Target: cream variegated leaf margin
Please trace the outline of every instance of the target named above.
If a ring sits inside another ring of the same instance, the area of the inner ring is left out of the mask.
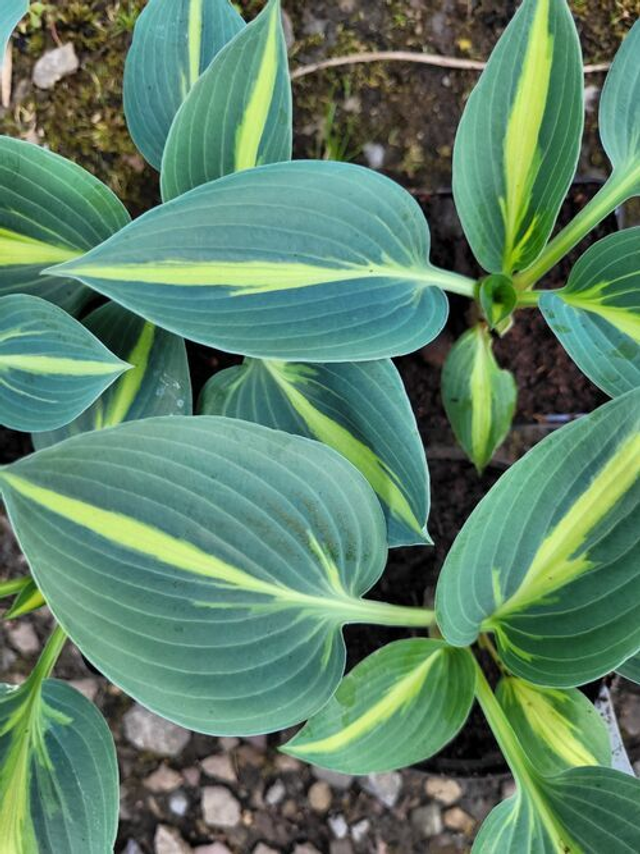
[[[428,262],[429,234],[421,209],[407,192],[384,176],[351,164],[299,161],[247,169],[197,188],[143,216],[93,252],[49,272],[73,276],[162,327],[196,341],[252,357],[319,362],[362,361],[409,352],[431,340],[441,330],[447,314],[447,300],[440,288],[468,290],[469,280],[434,267]]]
[[[584,373],[598,386],[613,397],[640,386],[640,226],[612,234],[597,242],[581,257],[572,270],[567,285],[560,290],[541,293],[539,304],[543,315],[564,347]]]
[[[564,689],[540,687],[513,676],[506,676],[500,682],[496,692],[498,699],[526,754],[541,774],[552,775],[572,767],[611,766],[611,749],[607,727],[595,707],[578,688]]]
[[[124,78],[124,108],[129,130],[137,148],[153,167],[160,170],[164,149],[171,126],[176,114],[202,74],[222,48],[244,28],[243,20],[229,0],[149,0],[136,23],[132,45],[127,55]]]
[[[185,100],[172,125],[167,141],[162,164],[162,197],[167,201],[195,187],[228,174],[264,164],[290,160],[292,145],[292,104],[286,45],[281,16],[280,0],[271,0],[260,15],[231,41],[216,57]]]
[[[340,630],[345,623],[356,622],[427,626],[434,615],[423,609],[403,608],[360,598],[380,577],[386,560],[386,526],[376,495],[359,472],[337,453],[319,443],[234,419],[179,416],[147,419],[76,436],[0,470],[0,486],[15,531],[38,584],[57,620],[89,659],[126,692],[157,713],[190,728],[215,734],[252,734],[280,729],[311,716],[330,698],[342,676],[346,654]]]
[[[474,663],[468,651],[452,648],[440,640],[413,639],[394,642],[382,648],[356,666],[344,679],[332,698],[283,749],[286,753],[319,766],[349,774],[365,774],[389,771],[419,762],[436,753],[457,734],[467,718],[473,701],[475,684]]]
[[[34,448],[39,450],[82,432],[114,426],[123,422],[164,415],[192,415],[191,383],[185,345],[182,339],[164,331],[114,303],[108,303],[90,314],[84,322],[88,330],[116,355],[132,367],[104,392],[96,402],[73,421],[58,430],[33,434]]]
[[[130,366],[116,357],[79,323],[59,308],[37,297],[14,295],[0,298],[0,424],[16,430],[31,431],[54,429],[66,424],[82,412]]]
[[[239,418],[321,441],[338,451],[359,469],[375,490],[387,517],[389,545],[396,546],[429,542],[426,527],[429,503],[428,474],[423,446],[401,378],[390,360],[329,365],[315,365],[246,359],[243,364],[218,373],[211,378],[203,390],[198,409],[204,414]]]
[[[465,232],[480,263],[488,272],[509,274],[530,265],[544,247],[576,168],[583,122],[581,54],[576,30],[566,0],[525,0],[497,45],[479,82],[468,101],[457,135],[454,152],[454,194]]]
[[[599,677],[615,668],[636,651],[640,642],[640,565],[638,551],[640,491],[640,390],[629,392],[545,439],[505,474],[470,517],[448,555],[436,592],[440,628],[449,643],[464,645],[473,642],[481,630],[495,633],[500,652],[512,672],[535,683],[553,687],[573,687]]]
[[[446,359],[442,376],[442,394],[444,406],[457,439],[480,472],[484,469],[506,437],[511,426],[517,398],[517,387],[513,376],[510,372],[499,367],[494,355],[491,334],[484,323],[480,323],[463,335],[453,346]]]
[[[40,664],[21,687],[0,684],[0,848],[8,854],[35,854],[39,852],[63,852],[67,854],[102,854],[113,849],[117,828],[119,795],[117,761],[112,737],[106,723],[94,706],[70,685],[45,677]]]

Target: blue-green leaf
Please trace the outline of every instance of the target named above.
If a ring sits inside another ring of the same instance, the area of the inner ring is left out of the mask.
[[[200,76],[216,55],[244,26],[243,20],[228,0],[150,0],[136,23],[132,46],[127,56],[124,79],[124,109],[130,133],[139,151],[154,168],[160,169],[164,147],[173,120],[180,106]]]
[[[617,668],[617,672],[626,678],[639,684],[640,684],[640,653],[636,653],[635,655],[628,659],[621,665]]]
[[[389,545],[395,546],[428,542],[426,530],[429,502],[428,472],[422,442],[401,378],[390,360],[322,365],[248,360],[242,366],[231,368],[214,375],[205,387],[198,409],[204,414],[239,418],[321,441],[338,451],[362,472],[378,495],[387,517]]]
[[[615,170],[630,176],[635,175],[636,192],[640,191],[640,113],[638,106],[640,95],[640,64],[637,59],[640,54],[640,21],[636,21],[620,47],[605,82],[600,103],[599,128],[603,146]]]
[[[3,0],[0,10],[0,67],[2,66],[7,46],[12,32],[20,20],[28,11],[29,4],[28,0]]]
[[[129,366],[117,358],[80,324],[58,307],[36,297],[14,295],[0,298],[0,424],[16,430],[33,431],[56,429],[78,416]]]
[[[195,85],[176,116],[167,140],[162,165],[162,194],[166,201],[200,185],[231,173],[260,165],[290,160],[292,145],[292,104],[286,45],[281,16],[280,0],[271,0],[263,12],[219,53]]]

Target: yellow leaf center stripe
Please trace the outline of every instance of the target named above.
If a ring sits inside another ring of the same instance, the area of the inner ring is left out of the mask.
[[[0,228],[0,268],[10,266],[42,266],[52,264],[57,264],[72,260],[81,256],[84,252],[67,247],[51,244],[5,229]]]
[[[549,29],[550,0],[538,0],[532,22],[522,68],[507,125],[504,146],[504,170],[506,195],[502,202],[505,231],[503,262],[504,271],[509,274],[517,266],[519,257],[526,243],[534,224],[530,226],[526,234],[517,243],[518,233],[530,206],[532,190],[539,166],[540,156],[540,135],[546,108],[550,85],[553,60],[553,39]]]
[[[202,42],[203,16],[203,0],[190,0],[188,14],[188,47],[189,69],[189,88],[193,87],[200,75]]]
[[[587,290],[573,293],[560,291],[558,295],[569,305],[599,316],[625,334],[632,338],[636,343],[640,343],[640,313],[635,308],[616,305],[606,301],[608,296],[606,291],[611,288],[612,282],[605,281],[593,286]],[[626,295],[619,291],[612,295],[613,299]],[[638,274],[634,272],[631,277],[635,278]]]
[[[416,701],[427,679],[429,673],[442,656],[443,649],[432,654],[416,668],[389,689],[381,698],[364,713],[338,732],[319,740],[292,746],[289,751],[293,754],[300,755],[334,753],[347,748],[356,741],[360,739]]]
[[[293,408],[302,419],[314,437],[340,453],[359,469],[369,482],[382,502],[388,507],[391,513],[421,535],[425,536],[425,523],[418,520],[404,494],[398,484],[398,479],[388,466],[379,458],[371,448],[351,434],[348,430],[315,407],[309,400],[295,385],[295,366],[271,361],[267,361],[263,363]]]
[[[127,359],[128,363],[133,366],[117,383],[113,390],[108,407],[102,419],[102,427],[114,426],[125,421],[129,412],[142,385],[148,366],[150,355],[154,344],[156,328],[152,323],[145,322],[138,340],[132,349]]]
[[[9,354],[5,355],[0,354],[0,371],[9,369],[42,375],[87,376],[99,376],[120,373],[128,368],[125,364],[120,362],[115,363],[111,362],[78,359],[40,355]]]
[[[567,584],[594,567],[583,547],[590,534],[635,484],[640,474],[640,435],[636,432],[622,443],[615,453],[595,476],[588,487],[573,504],[563,518],[542,542],[517,592],[498,608],[486,625],[541,601],[550,594]]]
[[[235,170],[240,171],[258,166],[259,149],[266,127],[274,95],[277,78],[279,53],[278,28],[280,11],[278,3],[273,3],[269,15],[268,29],[258,73],[255,77],[251,94],[245,109],[242,121],[237,130],[235,149]]]

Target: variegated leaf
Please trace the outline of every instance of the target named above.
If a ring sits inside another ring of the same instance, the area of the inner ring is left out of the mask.
[[[599,241],[584,254],[573,268],[566,286],[560,290],[541,293],[539,304],[543,315],[562,344],[583,372],[598,386],[613,397],[640,386],[640,226],[610,235]]]
[[[35,449],[39,450],[76,434],[117,425],[123,422],[164,415],[192,415],[191,381],[184,340],[154,326],[116,304],[111,303],[101,307],[88,316],[85,322],[86,328],[117,356],[133,367],[109,387],[95,403],[72,422],[55,431],[37,433],[32,436]]]
[[[44,268],[79,256],[105,240],[129,222],[129,217],[123,206],[108,188],[79,166],[31,143],[0,136],[0,296],[17,293],[33,294],[56,304],[74,314],[91,298],[91,292],[66,276],[44,278],[40,274]]]
[[[192,729],[215,734],[251,734],[284,728],[312,715],[329,700],[342,677],[345,659],[342,625],[351,622],[428,626],[433,620],[432,612],[361,599],[382,573],[386,557],[386,529],[379,502],[363,476],[342,457],[322,444],[235,419],[181,416],[149,419],[76,436],[0,470],[0,485],[11,522],[36,580],[57,620],[89,659],[116,684],[153,711]]]
[[[80,324],[58,307],[36,297],[14,295],[0,298],[0,424],[16,430],[29,431],[55,429],[69,422],[82,412],[130,366],[117,358]]]
[[[27,583],[20,591],[9,609],[3,615],[3,620],[11,620],[32,612],[47,604],[33,579],[28,579]]]
[[[640,389],[615,400],[546,438],[505,474],[469,518],[450,551],[438,583],[437,598],[438,623],[447,641],[458,646],[472,643],[481,631],[494,632],[501,654],[511,671],[530,681],[550,687],[572,687],[600,677],[621,664],[640,647],[640,565],[638,548],[640,489]]]
[[[482,472],[508,434],[516,407],[517,389],[513,375],[508,371],[500,368],[495,360],[491,336],[485,324],[479,324],[466,333],[454,344],[445,361],[442,376],[442,396],[445,409],[457,439],[478,470]]]
[[[552,230],[561,204],[574,174],[579,153],[583,120],[583,86],[580,47],[575,27],[566,0],[525,0],[499,42],[467,104],[456,137],[453,162],[453,186],[456,205],[467,237],[480,264],[490,272],[508,274],[527,267],[542,250]]]
[[[28,0],[3,0],[0,10],[0,67],[2,67],[3,62],[8,43],[12,32],[22,17],[27,13],[29,5]]]
[[[433,267],[428,261],[429,233],[419,206],[407,192],[384,176],[351,164],[301,161],[260,167],[230,175],[196,189],[144,215],[93,252],[50,271],[56,275],[72,275],[157,324],[186,337],[231,352],[263,358],[328,362],[366,360],[409,352],[435,338],[447,316],[447,300],[439,286],[468,288],[469,280]]]
[[[124,109],[130,133],[139,151],[154,168],[160,170],[164,147],[175,115],[202,73],[217,54],[244,26],[243,20],[228,0],[150,0],[135,25],[133,42],[127,56],[124,79]]]
[[[365,774],[383,772],[420,762],[436,753],[457,734],[467,718],[474,698],[475,670],[469,651],[452,648],[440,640],[414,639],[394,642],[380,649],[356,666],[344,679],[333,697],[284,748],[284,752],[319,766],[349,774]]]
[[[639,684],[640,684],[640,653],[636,653],[635,655],[628,659],[621,665],[617,668],[617,672],[626,678]]]
[[[383,507],[387,520],[389,544],[395,546],[429,542],[426,526],[429,503],[428,472],[422,443],[401,378],[390,360],[383,360],[364,363],[343,363],[332,365],[312,365],[247,359],[242,366],[231,368],[214,375],[205,387],[198,409],[204,414],[239,418],[321,441],[338,451],[359,469],[374,489]]]
[[[281,19],[280,0],[270,0],[265,10],[221,51],[195,85],[176,116],[167,140],[162,165],[162,194],[166,201],[200,185],[231,173],[264,164],[290,160],[292,145],[292,104],[286,45]]]

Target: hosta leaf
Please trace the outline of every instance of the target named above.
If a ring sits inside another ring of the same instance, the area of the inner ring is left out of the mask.
[[[11,606],[3,615],[3,620],[11,620],[32,612],[46,605],[44,598],[33,580],[29,579],[25,587],[19,592]]]
[[[4,0],[0,9],[0,67],[2,66],[8,42],[12,32],[20,20],[27,12],[29,5],[28,0]]]
[[[33,144],[0,136],[0,296],[15,293],[27,293],[42,297],[74,313],[84,305],[92,293],[67,277],[44,278],[39,275],[44,268],[78,256],[105,240],[129,222],[129,217],[123,206],[109,189],[86,171],[69,161]]]
[[[457,650],[438,640],[414,639],[394,642],[382,648],[355,667],[343,680],[334,696],[283,749],[287,753],[326,768],[350,774],[366,774],[388,771],[421,761],[436,753],[457,734],[467,718],[474,698],[475,672],[473,660],[467,650]]]
[[[542,293],[539,302],[541,310],[554,333],[582,371],[598,386],[613,397],[640,386],[640,226],[610,235],[599,241],[584,254],[573,268],[566,286],[560,290]]]
[[[425,528],[429,502],[428,474],[422,441],[400,376],[390,360],[329,365],[310,365],[297,363],[265,362],[247,359],[242,366],[231,368],[214,375],[204,388],[199,410],[204,414],[238,418],[322,441],[342,454],[362,472],[376,492],[387,517],[389,544],[393,546],[423,543],[429,541]]]
[[[95,707],[77,691],[67,684],[51,679],[38,683],[32,678],[18,688],[0,684],[0,838],[3,851],[48,854],[102,854],[113,850],[117,828],[119,797],[118,774],[114,743],[107,725]]]
[[[433,339],[441,330],[447,315],[447,298],[437,286],[460,278],[431,266],[427,260],[430,234],[419,206],[407,192],[385,177],[353,164],[299,161],[266,166],[230,175],[195,190],[143,216],[92,253],[51,272],[76,277],[153,322],[186,337],[231,352],[265,358],[330,362],[366,360],[409,352]]]
[[[497,45],[478,84],[470,96],[457,133],[453,159],[454,195],[465,233],[480,264],[488,271],[510,273],[528,266],[542,250],[551,232],[561,204],[575,171],[579,152],[583,119],[583,85],[580,45],[566,0],[525,0]]]
[[[635,182],[636,192],[640,190],[640,112],[637,107],[640,96],[640,64],[637,59],[640,52],[640,21],[636,21],[624,40],[615,58],[607,77],[600,102],[599,127],[603,146],[615,170],[623,171],[629,180]]]
[[[342,677],[345,655],[340,629],[345,622],[395,622],[429,625],[431,612],[396,607],[359,598],[378,580],[386,560],[386,532],[383,514],[373,491],[353,466],[323,444],[233,419],[179,416],[144,420],[77,436],[0,470],[0,481],[11,522],[39,586],[56,618],[83,652],[110,679],[153,711],[192,729],[219,734],[248,734],[279,729],[309,717],[330,698]]]
[[[56,306],[33,296],[14,295],[0,298],[0,424],[15,430],[30,431],[54,429],[69,422],[86,409],[129,366],[117,358],[80,324]]]
[[[197,186],[234,172],[264,164],[290,160],[292,145],[292,115],[291,92],[286,45],[281,20],[280,0],[271,0],[262,13],[219,53],[193,88],[177,115],[169,133],[162,163],[162,190],[164,199],[169,200]]]
[[[529,791],[520,788],[517,794],[494,809],[482,825],[472,850],[474,854],[578,854],[632,854],[640,849],[640,781],[620,772],[609,769],[585,767],[571,769],[551,778],[539,778]]]
[[[611,749],[607,727],[594,706],[580,690],[574,688],[570,689],[545,688],[533,685],[516,677],[509,676],[502,679],[497,688],[497,697],[524,751],[534,766],[544,775],[553,775],[571,767],[603,765],[611,765]]]
[[[533,682],[552,687],[572,687],[599,677],[617,667],[640,647],[640,564],[638,552],[638,510],[640,498],[640,392],[630,392],[549,436],[513,466],[477,507],[458,536],[446,560],[437,589],[438,622],[447,641],[458,646],[474,642],[480,630],[495,632],[501,654],[511,671]]]
[[[442,377],[442,395],[445,409],[457,439],[480,472],[484,469],[509,432],[516,404],[517,389],[513,375],[509,371],[501,369],[494,358],[491,335],[484,324],[480,324],[467,332],[454,344],[445,362]]]
[[[637,654],[628,659],[622,665],[617,668],[617,672],[623,676],[639,684],[640,684],[640,653]]]
[[[127,56],[124,78],[124,108],[129,131],[138,149],[150,164],[159,170],[168,133],[176,113],[199,77],[216,55],[244,26],[243,20],[228,0],[150,0],[136,22],[132,45]]]
[[[116,304],[110,303],[94,311],[85,321],[86,327],[116,355],[133,367],[109,387],[95,403],[72,422],[55,431],[33,434],[34,447],[39,450],[76,434],[117,425],[122,422],[163,415],[190,415],[192,411],[191,385],[186,350],[183,340],[154,326]]]

